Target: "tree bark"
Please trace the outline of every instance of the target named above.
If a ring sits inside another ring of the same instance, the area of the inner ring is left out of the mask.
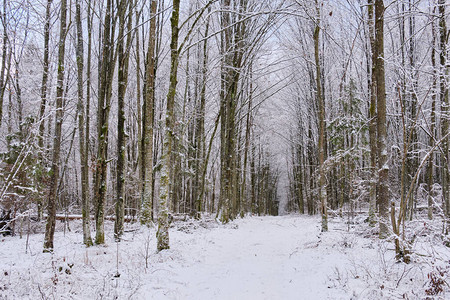
[[[220,151],[221,155],[220,190],[219,209],[218,213],[222,222],[226,223],[236,217],[238,208],[238,187],[237,156],[237,140],[238,135],[237,131],[236,116],[238,100],[238,84],[243,66],[244,40],[244,35],[246,31],[244,22],[240,19],[242,15],[236,19],[232,19],[232,12],[226,10],[238,9],[240,13],[246,11],[247,1],[240,1],[240,3],[235,3],[229,0],[222,0],[222,6],[225,10],[221,15],[221,27],[223,28],[221,46],[221,54],[223,57],[221,75],[220,110],[221,126],[221,140]]]
[[[57,195],[59,176],[59,166],[61,142],[63,115],[64,77],[65,42],[66,30],[67,0],[61,0],[60,32],[60,37],[58,51],[58,72],[57,79],[56,102],[55,129],[53,143],[53,152],[50,185],[50,190],[48,200],[48,214],[44,242],[44,252],[53,252],[53,244],[55,228],[56,207],[57,203],[58,193]]]
[[[169,234],[168,203],[170,203],[170,191],[171,173],[170,159],[172,155],[174,121],[174,110],[177,81],[178,63],[179,56],[178,47],[178,37],[179,27],[178,29],[179,18],[180,0],[173,0],[173,8],[171,19],[171,27],[172,31],[170,47],[171,51],[171,59],[170,80],[166,106],[165,130],[162,160],[162,166],[160,186],[158,226],[157,235],[157,252],[169,248]]]
[[[447,235],[450,228],[450,165],[449,142],[449,138],[445,136],[449,133],[449,95],[448,86],[449,84],[446,78],[448,74],[448,66],[446,66],[447,50],[446,46],[448,37],[445,12],[446,0],[438,0],[440,40],[439,38],[440,48],[440,53],[439,57],[440,65],[440,78],[439,76],[440,86],[441,118],[441,136],[445,137],[442,144],[442,192],[444,208],[445,224],[446,224],[444,230]]]
[[[125,154],[126,144],[125,121],[125,97],[128,81],[129,54],[131,49],[132,35],[132,9],[133,1],[127,0],[121,0],[118,13],[119,15],[118,54],[118,59],[119,63],[118,70],[118,116],[117,131],[118,135],[117,142],[116,199],[115,211],[116,215],[114,230],[115,239],[119,241],[124,229],[124,194],[125,172]],[[128,7],[128,16],[126,16],[127,12],[127,5]],[[126,18],[128,18],[126,25]],[[125,42],[125,36],[126,38],[126,45]]]
[[[99,75],[99,86],[97,124],[97,136],[98,140],[97,159],[94,189],[95,187],[96,210],[95,214],[96,220],[96,230],[95,244],[104,244],[105,240],[104,225],[104,212],[106,203],[107,183],[108,147],[109,116],[112,93],[112,83],[117,57],[114,52],[114,35],[115,29],[113,17],[113,0],[107,0],[106,8],[106,12],[103,24],[103,31],[102,54],[101,65]]]
[[[383,0],[375,0],[375,45],[373,53],[373,61],[375,64],[374,72],[375,72],[377,103],[377,135],[378,141],[377,145],[378,155],[378,171],[379,201],[380,233],[380,238],[384,238],[388,236],[389,231],[388,227],[389,207],[389,169],[388,164],[387,141],[386,108],[385,74],[384,63],[384,5]]]
[[[90,112],[91,90],[91,80],[92,42],[92,21],[91,0],[88,0],[87,15],[88,45],[87,51],[86,80],[86,97],[85,120],[85,151],[87,164],[86,169],[87,174],[86,189],[86,193],[89,200],[91,200],[90,187],[89,173],[90,153]]]
[[[3,0],[3,34],[2,57],[2,61],[0,73],[0,126],[1,126],[3,118],[3,108],[4,92],[5,92],[8,79],[7,69],[9,69],[9,67],[7,67],[7,55],[8,35],[8,31],[6,19],[7,16],[6,11],[7,4],[7,0]]]
[[[142,166],[143,171],[141,175],[145,176],[142,179],[143,183],[142,200],[141,223],[149,225],[153,218],[153,150],[153,134],[155,95],[155,81],[156,41],[156,22],[157,2],[156,0],[152,0],[151,4],[150,25],[150,31],[147,52],[145,74],[144,94],[143,117]]]
[[[196,172],[193,187],[196,191],[194,194],[194,198],[196,209],[199,214],[202,210],[204,193],[198,190],[204,191],[204,180],[200,181],[200,175],[204,167],[208,163],[205,159],[205,120],[206,98],[206,87],[208,68],[208,44],[206,38],[203,44],[202,79],[200,94],[200,102],[197,107],[195,133],[196,165]],[[208,18],[206,25],[204,37],[207,37],[209,33],[209,25],[210,19]]]
[[[38,146],[42,149],[44,145],[43,138],[45,127],[45,123],[43,119],[46,107],[47,97],[48,80],[49,70],[49,41],[50,33],[51,11],[51,5],[54,0],[48,0],[46,8],[46,19],[44,29],[44,47],[43,68],[43,72],[41,88],[41,100],[39,114],[39,127]]]
[[[320,23],[321,16],[320,15],[320,8],[318,3],[316,0],[316,14],[314,34],[313,36],[314,42],[314,52],[316,72],[316,100],[318,104],[319,112],[318,111],[319,119],[319,139],[318,143],[319,157],[319,195],[321,207],[322,225],[321,229],[323,232],[328,231],[327,197],[326,180],[326,173],[324,164],[326,157],[326,149],[325,132],[326,128],[325,117],[325,101],[322,93],[321,78],[321,72],[319,52]]]
[[[432,80],[431,110],[430,121],[430,129],[429,146],[432,147],[434,146],[436,135],[436,106],[437,84],[436,56],[436,36],[435,21],[433,16],[431,21],[432,33],[432,39],[431,60],[433,69]],[[426,174],[428,197],[427,195],[428,213],[428,219],[431,220],[433,219],[433,195],[434,173],[434,154],[431,154],[428,162]],[[433,11],[435,14],[435,9]]]
[[[376,84],[374,55],[375,47],[374,27],[373,0],[368,0],[368,26],[370,45],[370,58],[372,62],[372,66],[369,65],[369,57],[368,60],[368,72],[370,75],[368,82],[369,90],[369,133],[370,155],[370,167],[371,173],[369,199],[369,224],[375,227],[376,219],[377,173],[377,115],[376,108],[377,104],[376,89]]]
[[[79,140],[79,146],[80,144],[79,152],[81,164],[81,191],[82,213],[83,243],[88,247],[93,245],[91,237],[90,224],[90,217],[89,184],[88,186],[89,174],[88,161],[86,144],[85,129],[85,108],[83,102],[83,72],[84,65],[83,32],[81,18],[81,13],[80,0],[76,0],[76,20],[77,42],[76,50],[77,72],[77,88],[78,98],[77,109],[79,116],[78,120]]]
[[[248,154],[250,147],[251,132],[253,120],[252,112],[253,106],[253,66],[251,63],[249,67],[248,100],[248,105],[246,118],[244,148],[243,167],[242,165],[243,171],[242,178],[241,195],[240,197],[241,201],[245,201],[244,207],[241,211],[248,211],[248,205],[245,205],[248,201],[247,200],[247,172],[248,158]]]
[[[410,186],[413,175],[419,164],[418,149],[418,136],[416,127],[417,113],[417,94],[418,86],[416,70],[416,44],[415,15],[413,11],[413,3],[409,0],[409,6],[408,10],[409,18],[409,49],[408,53],[410,66],[410,81],[411,81],[408,92],[408,104],[407,108],[408,124],[408,143],[407,143],[409,150],[407,157],[407,176],[406,180],[407,186]],[[416,203],[414,195],[412,193],[408,200],[408,207],[407,214],[409,220],[412,220]]]

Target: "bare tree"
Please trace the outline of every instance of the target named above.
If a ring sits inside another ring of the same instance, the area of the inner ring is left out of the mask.
[[[446,4],[446,0],[438,0],[439,26],[439,44],[440,48],[439,61],[440,66],[439,81],[439,91],[441,107],[441,136],[444,137],[448,135],[449,129],[449,113],[450,109],[449,96],[449,89],[448,82],[446,78],[448,74],[448,66],[446,66],[447,54],[447,45],[448,33],[447,31],[445,10]],[[447,235],[450,227],[450,167],[449,140],[447,136],[442,143],[442,190],[445,222],[446,224],[444,230]]]
[[[55,130],[53,144],[53,152],[51,172],[50,191],[48,199],[48,204],[47,208],[48,212],[45,235],[44,242],[44,251],[53,251],[53,244],[55,228],[56,208],[58,195],[59,169],[60,158],[63,115],[64,78],[65,48],[65,42],[67,27],[66,23],[67,9],[67,0],[61,0],[60,25],[60,35],[58,51],[58,73],[57,80],[56,101]]]
[[[170,203],[170,184],[172,176],[171,171],[170,160],[172,153],[174,126],[174,110],[177,80],[179,53],[178,45],[179,31],[178,24],[179,20],[180,2],[179,0],[173,0],[172,14],[171,19],[171,27],[172,31],[170,47],[171,51],[171,64],[169,86],[169,90],[167,96],[164,139],[162,159],[161,182],[160,181],[158,228],[157,233],[157,250],[160,251],[169,248],[169,218],[168,203]]]
[[[2,60],[0,72],[0,125],[1,127],[3,116],[3,105],[4,95],[9,75],[9,67],[7,64],[8,58],[7,60],[8,44],[8,36],[7,19],[6,21],[7,15],[6,11],[7,9],[7,0],[3,0],[3,11],[1,21],[2,19],[3,31],[3,38],[2,43],[3,41],[2,50]]]
[[[436,107],[437,85],[436,55],[436,25],[435,19],[436,18],[432,17],[431,22],[432,42],[431,57],[431,61],[433,69],[432,80],[432,86],[430,122],[430,127],[429,146],[433,147],[434,145],[436,133]],[[433,198],[434,170],[435,170],[434,165],[435,161],[433,153],[429,160],[427,167],[426,179],[427,183],[428,191],[427,201],[428,207],[428,219],[433,220]],[[434,7],[433,12],[437,11]]]
[[[155,92],[155,84],[156,68],[155,64],[156,42],[156,23],[157,1],[153,0],[151,1],[150,28],[146,61],[145,74],[143,116],[143,128],[142,155],[141,166],[143,177],[142,179],[143,183],[142,200],[141,223],[149,225],[153,218],[153,162],[153,136],[154,114]]]
[[[95,244],[103,244],[105,240],[104,226],[107,185],[108,146],[109,136],[109,117],[111,105],[112,91],[112,83],[114,75],[115,65],[117,58],[114,42],[116,18],[113,1],[107,0],[106,9],[103,25],[103,37],[102,44],[101,65],[99,73],[99,82],[97,124],[97,135],[98,141],[97,154],[97,158],[94,187],[95,191],[95,200],[96,206],[95,210],[96,226],[96,233]]]
[[[375,38],[372,61],[375,65],[374,69],[376,84],[377,106],[377,135],[378,141],[377,145],[378,159],[378,182],[379,190],[378,194],[379,200],[380,228],[380,238],[386,238],[389,232],[388,221],[389,197],[389,172],[387,146],[386,104],[385,76],[384,61],[384,9],[385,11],[383,0],[375,0]]]
[[[125,149],[126,144],[125,140],[126,136],[125,127],[125,95],[128,83],[129,55],[131,48],[133,30],[132,29],[133,1],[129,0],[121,0],[118,13],[119,17],[118,50],[118,59],[119,63],[118,72],[118,119],[117,130],[118,134],[117,147],[117,173],[116,208],[116,214],[114,231],[116,240],[117,238],[118,241],[123,233],[124,221],[124,194],[125,172]]]
[[[180,0],[173,0],[171,23],[171,38],[170,49],[171,50],[169,88],[166,103],[166,108],[165,125],[163,143],[163,151],[161,159],[162,164],[160,185],[159,202],[158,227],[157,234],[157,250],[160,251],[169,248],[169,203],[171,203],[171,186],[174,178],[173,169],[171,165],[171,161],[174,142],[175,127],[175,100],[178,76],[178,66],[181,52],[186,44],[193,30],[205,11],[215,0],[210,0],[206,5],[196,12],[197,14],[182,42],[178,46],[179,32],[179,26]]]
[[[92,246],[92,242],[90,228],[90,214],[89,187],[88,183],[89,177],[89,172],[86,142],[85,131],[85,109],[83,101],[83,79],[84,65],[83,32],[81,18],[81,13],[80,0],[77,0],[75,4],[76,6],[76,21],[77,43],[76,49],[77,61],[77,86],[78,100],[77,109],[79,117],[78,118],[79,142],[79,150],[81,165],[81,193],[82,211],[83,233],[83,243],[87,246]]]
[[[44,48],[43,67],[43,71],[41,89],[41,101],[39,113],[39,123],[40,121],[39,128],[39,147],[43,148],[44,144],[43,143],[43,138],[45,127],[45,123],[43,119],[46,107],[47,99],[47,94],[49,71],[49,43],[50,33],[51,11],[51,7],[53,0],[48,0],[46,8],[46,19],[44,29]]]
[[[370,154],[370,164],[371,170],[369,202],[369,222],[371,226],[374,226],[376,222],[375,216],[376,212],[377,180],[377,114],[376,116],[377,102],[376,90],[375,63],[373,60],[375,56],[373,54],[375,49],[374,22],[374,9],[373,0],[368,0],[368,25],[370,49],[370,57],[367,58],[367,73],[371,75],[368,77],[369,95],[370,100],[369,107],[369,132]],[[370,61],[372,61],[372,66],[368,65]]]
[[[197,103],[195,130],[195,169],[196,171],[193,186],[193,196],[198,214],[202,211],[204,194],[204,178],[206,174],[201,176],[203,170],[206,169],[207,163],[205,155],[206,150],[205,131],[206,90],[208,67],[208,39],[205,38],[203,45],[203,59],[201,69],[202,78],[201,79],[200,100],[198,105]],[[210,18],[208,16],[204,36],[207,37],[209,33]]]
[[[314,52],[316,72],[316,100],[318,104],[319,112],[318,111],[319,119],[319,140],[318,144],[319,154],[319,195],[321,207],[322,223],[322,231],[328,231],[327,195],[325,168],[324,164],[326,157],[326,136],[325,129],[326,131],[325,114],[325,101],[322,93],[321,72],[319,52],[320,23],[320,7],[318,1],[315,2],[316,8],[316,13],[314,33],[313,37],[314,39]]]

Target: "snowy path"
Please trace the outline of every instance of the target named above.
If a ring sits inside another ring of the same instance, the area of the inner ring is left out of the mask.
[[[416,263],[408,265],[396,263],[391,242],[378,240],[369,227],[361,220],[349,233],[343,219],[330,219],[328,232],[320,234],[320,218],[296,215],[278,217],[252,217],[236,220],[230,224],[220,226],[211,220],[178,222],[170,229],[171,246],[169,250],[156,253],[155,229],[149,229],[138,224],[127,224],[126,233],[119,244],[114,242],[111,222],[106,223],[107,245],[86,248],[81,242],[81,224],[72,222],[72,230],[64,235],[60,222],[55,238],[55,254],[42,253],[43,234],[30,235],[30,247],[25,254],[26,238],[8,237],[0,239],[0,299],[158,299],[195,300],[326,299],[423,299],[429,280],[426,275],[433,271],[434,265],[450,269],[450,250],[437,240],[430,248],[429,242],[433,235],[418,237],[424,240],[416,248],[422,256],[416,256]],[[418,222],[418,230],[424,225]],[[148,257],[148,269],[144,264]]]
[[[184,266],[171,265],[171,274],[168,278],[169,282],[161,282],[160,290],[161,294],[145,295],[157,299],[163,295],[174,299],[321,299],[346,297],[330,289],[330,278],[333,274],[335,265],[347,262],[345,254],[331,247],[318,251],[319,239],[320,232],[317,218],[301,217],[289,217],[285,218],[269,217],[260,218],[256,217],[237,221],[239,229],[227,228],[218,228],[214,230],[201,232],[201,236],[197,236],[181,243],[173,238],[173,248],[181,247],[187,250],[183,254]],[[195,256],[189,257],[189,253]],[[166,272],[163,268],[160,272]]]

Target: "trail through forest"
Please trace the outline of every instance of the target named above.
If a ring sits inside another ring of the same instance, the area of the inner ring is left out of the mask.
[[[13,299],[403,299],[423,299],[430,286],[429,274],[436,275],[438,270],[442,270],[445,281],[450,267],[450,252],[433,233],[441,224],[437,221],[430,223],[418,222],[411,228],[417,236],[411,264],[397,263],[391,240],[378,240],[376,228],[369,227],[362,216],[353,220],[346,218],[330,218],[330,232],[320,233],[320,216],[287,215],[278,217],[248,217],[223,225],[210,218],[205,218],[199,221],[190,219],[173,221],[170,229],[171,249],[155,253],[156,244],[155,229],[136,224],[126,224],[124,236],[120,243],[114,242],[113,223],[108,220],[106,228],[106,245],[85,248],[80,237],[81,221],[70,221],[71,232],[58,220],[54,254],[42,253],[43,234],[30,234],[29,245],[25,254],[27,236],[24,228],[23,236],[3,237],[0,241],[0,298]],[[443,286],[444,290],[439,295],[445,299],[448,288]],[[32,230],[43,230],[32,226]]]
[[[176,298],[185,299],[300,299],[324,299],[338,296],[337,290],[330,289],[330,279],[336,266],[341,267],[346,264],[346,253],[328,243],[324,244],[316,218],[302,217],[294,217],[288,218],[272,217],[256,218],[243,220],[227,228],[203,232],[202,237],[197,237],[185,245],[199,255],[195,257],[188,257],[190,250],[183,255],[183,259],[189,263],[183,268],[173,267],[177,270],[172,278],[176,285],[169,288],[169,293]],[[319,251],[319,244],[324,251]]]

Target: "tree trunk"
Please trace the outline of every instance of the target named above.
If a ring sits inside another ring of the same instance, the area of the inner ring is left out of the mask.
[[[316,71],[316,100],[318,104],[319,112],[319,139],[318,143],[319,157],[319,195],[321,207],[322,223],[321,231],[328,231],[327,197],[326,182],[326,173],[324,164],[326,157],[325,132],[326,128],[325,119],[325,102],[322,94],[321,79],[321,72],[319,52],[320,23],[320,8],[318,3],[316,0],[316,14],[314,34],[313,36],[314,42],[314,52]]]
[[[248,101],[248,105],[246,118],[244,148],[243,167],[243,173],[242,178],[243,182],[241,188],[241,194],[240,198],[245,204],[242,210],[244,212],[248,212],[247,197],[247,174],[248,154],[250,146],[251,132],[252,125],[253,119],[252,115],[253,91],[253,66],[254,65],[250,64],[249,68]]]
[[[237,142],[238,132],[236,117],[238,98],[238,85],[243,65],[242,61],[244,49],[244,36],[246,26],[242,20],[242,15],[235,19],[232,18],[232,12],[226,11],[221,13],[221,27],[223,28],[221,46],[221,51],[223,57],[221,75],[220,109],[221,127],[221,143],[220,147],[221,163],[221,169],[219,209],[218,213],[222,222],[226,223],[233,219],[237,214],[238,202]],[[226,10],[230,10],[239,8],[240,13],[246,11],[246,0],[239,3],[228,0],[222,0],[222,7]]]
[[[142,164],[143,158],[142,154],[143,150],[142,130],[143,128],[142,108],[141,95],[141,63],[140,54],[141,52],[140,45],[139,24],[141,11],[138,11],[136,7],[136,12],[135,17],[136,21],[135,26],[136,30],[135,37],[136,42],[135,45],[136,69],[136,100],[137,122],[137,147],[138,151],[136,164],[135,164],[133,169],[138,168],[139,172],[139,178],[138,182],[139,190],[142,194],[143,188],[143,180],[144,176],[143,163]]]
[[[409,0],[409,49],[410,77],[411,82],[409,87],[407,113],[409,119],[408,122],[408,146],[410,149],[408,153],[407,166],[407,186],[412,185],[411,179],[413,178],[419,164],[418,149],[418,136],[416,127],[417,113],[417,94],[418,86],[416,70],[416,43],[415,16],[413,10],[413,3]],[[408,219],[411,221],[414,213],[414,207],[416,204],[414,194],[411,194],[408,200],[407,198],[408,204]]]
[[[123,233],[124,227],[124,194],[125,172],[125,151],[126,147],[125,118],[125,97],[128,81],[128,69],[132,38],[132,9],[133,1],[121,0],[118,13],[119,14],[118,57],[119,62],[118,77],[118,119],[117,130],[118,134],[117,143],[117,163],[116,194],[116,201],[115,210],[116,216],[114,230],[116,240],[119,240]],[[128,12],[128,16],[126,16],[127,12],[127,6],[129,6]],[[127,26],[125,23],[127,17]],[[126,45],[125,42],[125,36],[126,38]]]
[[[449,133],[449,106],[448,83],[446,78],[448,74],[448,66],[446,66],[447,51],[446,46],[448,36],[446,24],[446,17],[445,12],[446,0],[438,0],[439,10],[439,18],[440,40],[440,89],[441,113],[441,136],[445,137],[442,144],[442,191],[444,208],[445,224],[446,224],[444,230],[447,235],[450,227],[450,165],[449,142],[449,138],[445,136]]]
[[[46,8],[46,19],[44,29],[44,47],[43,68],[43,72],[41,88],[41,100],[39,114],[39,129],[38,144],[41,149],[43,149],[44,145],[43,137],[45,128],[44,115],[46,107],[47,97],[48,80],[49,70],[49,41],[50,33],[51,11],[51,5],[53,0],[48,0]]]
[[[389,174],[387,146],[386,104],[385,78],[384,59],[384,5],[383,0],[375,0],[375,46],[373,52],[373,61],[375,65],[374,70],[376,83],[377,105],[377,135],[378,141],[377,145],[378,155],[378,174],[379,196],[380,238],[386,238],[389,232],[388,225],[389,193]]]
[[[8,31],[6,19],[7,18],[6,11],[7,4],[7,0],[3,0],[3,34],[2,57],[2,61],[0,73],[0,125],[1,127],[3,116],[3,108],[4,92],[5,92],[8,79],[8,74],[7,69],[9,69],[9,67],[7,67],[7,53],[8,35]]]
[[[229,115],[235,116],[229,112],[233,106],[231,102],[234,100],[229,98],[236,96],[227,85],[231,85],[231,79],[228,75],[231,71],[225,68],[231,69],[232,57],[231,53],[232,39],[231,24],[232,24],[230,12],[223,12],[221,15],[221,28],[224,28],[222,35],[221,48],[223,58],[221,74],[220,117],[221,121],[220,152],[220,193],[218,213],[222,222],[226,223],[230,220],[231,216],[232,189],[234,188],[231,181],[232,161],[234,157],[229,149],[234,150],[234,123],[229,125],[233,121],[229,119]],[[226,10],[231,10],[231,0],[222,0],[222,7]],[[227,96],[227,93],[232,96]]]
[[[143,183],[142,200],[141,223],[149,225],[153,218],[153,189],[152,185],[153,181],[153,134],[155,94],[155,66],[156,25],[157,0],[152,0],[151,7],[150,33],[147,51],[145,74],[144,95],[143,114],[143,119],[142,166],[144,179],[142,178]]]
[[[88,182],[89,178],[88,167],[88,162],[85,132],[85,109],[83,103],[83,69],[84,65],[83,34],[81,15],[80,0],[76,0],[76,21],[77,41],[76,52],[77,60],[77,86],[78,100],[77,109],[79,116],[78,122],[79,138],[79,143],[80,145],[79,152],[81,164],[81,191],[82,213],[83,242],[87,247],[92,246],[92,242],[90,228],[90,222],[89,189]]]
[[[169,248],[169,234],[168,203],[170,203],[170,184],[172,175],[171,172],[170,159],[172,154],[174,122],[174,110],[177,81],[178,61],[179,57],[178,46],[178,31],[180,0],[173,0],[173,9],[171,19],[171,26],[172,32],[170,48],[171,50],[171,64],[169,89],[167,97],[164,140],[162,160],[162,166],[160,186],[159,214],[158,219],[157,242],[157,250],[160,251]]]
[[[312,125],[310,120],[308,128],[308,153],[309,175],[309,195],[307,200],[308,214],[311,215],[315,214],[316,207],[315,206],[315,200],[314,196],[312,192],[315,188],[316,187],[315,182],[313,179],[314,169],[314,167],[317,163],[317,158],[313,155],[314,151]]]
[[[431,60],[433,69],[432,80],[431,110],[430,123],[430,129],[429,146],[433,147],[435,143],[436,133],[436,105],[437,83],[436,58],[436,36],[435,21],[433,16],[431,21],[432,31],[432,39]],[[428,208],[428,219],[431,220],[433,219],[433,195],[434,173],[434,154],[431,154],[428,163],[427,168],[426,175],[428,194],[427,200]],[[435,14],[435,9],[433,11]]]
[[[370,43],[370,49],[371,53],[370,57],[372,61],[372,65],[370,68],[368,57],[368,72],[370,75],[368,82],[370,103],[369,101],[369,133],[370,155],[370,169],[371,171],[369,199],[369,224],[375,227],[376,219],[377,173],[377,115],[376,108],[377,102],[376,89],[375,64],[374,57],[375,46],[374,27],[373,0],[368,0],[368,27]]]
[[[193,187],[197,191],[194,195],[199,195],[194,198],[196,202],[196,209],[199,214],[202,210],[204,192],[204,179],[200,184],[200,175],[205,166],[208,163],[205,159],[205,120],[206,98],[206,87],[208,68],[208,39],[205,39],[203,43],[203,50],[202,79],[200,94],[200,103],[197,105],[198,109],[196,115],[195,137],[196,159],[196,170]],[[204,36],[207,37],[209,33],[209,24],[210,20],[208,17]],[[201,193],[198,193],[199,189],[201,189]]]
[[[63,105],[64,87],[63,83],[64,77],[65,40],[66,34],[66,26],[67,4],[67,0],[61,0],[60,32],[60,37],[58,51],[58,70],[57,79],[56,102],[55,129],[53,144],[53,152],[51,173],[50,186],[50,191],[48,199],[48,214],[44,242],[44,252],[53,252],[53,244],[55,227],[56,209],[58,195],[57,195],[59,176],[59,166],[63,116]]]
[[[86,80],[86,94],[85,125],[85,142],[86,168],[87,173],[86,178],[86,193],[88,200],[91,200],[90,188],[89,171],[90,155],[89,157],[90,149],[90,111],[91,89],[91,74],[92,44],[92,21],[91,0],[88,1],[87,15],[88,45],[87,53]]]
[[[95,244],[104,244],[105,240],[104,225],[104,214],[106,202],[107,184],[108,146],[109,115],[110,109],[110,105],[112,94],[112,82],[114,74],[116,58],[113,45],[115,28],[112,14],[114,10],[112,0],[107,0],[103,34],[101,65],[99,75],[99,85],[98,106],[97,135],[98,139],[97,158],[95,177],[95,185],[96,211],[95,215],[96,219],[96,233]]]

